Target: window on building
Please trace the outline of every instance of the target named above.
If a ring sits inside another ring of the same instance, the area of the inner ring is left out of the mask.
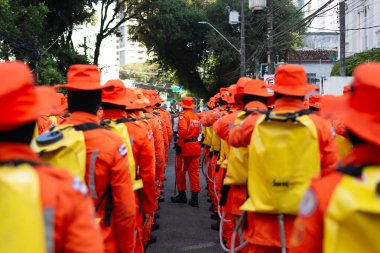
[[[316,74],[317,73],[307,73],[307,80],[309,84],[315,84],[319,83],[319,79],[317,79]]]

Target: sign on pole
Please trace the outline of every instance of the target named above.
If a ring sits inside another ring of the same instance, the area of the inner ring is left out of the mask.
[[[264,75],[264,81],[267,87],[268,93],[273,93],[273,90],[270,89],[272,85],[273,86],[275,83],[275,75]]]

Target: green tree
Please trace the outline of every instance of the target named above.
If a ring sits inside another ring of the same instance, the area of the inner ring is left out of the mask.
[[[144,20],[141,20],[137,26],[131,29],[135,39],[144,43],[148,50],[154,52],[155,57],[153,61],[158,63],[163,71],[174,70],[178,79],[180,85],[183,85],[195,94],[207,94],[208,92],[204,86],[202,80],[198,71],[198,67],[204,58],[204,52],[206,48],[205,40],[206,28],[197,26],[198,21],[206,19],[205,13],[196,6],[191,4],[184,0],[149,0],[144,2],[142,8],[144,8]]]
[[[369,62],[380,62],[380,49],[372,49],[367,51],[355,54],[355,55],[346,58],[346,76],[352,76],[355,67],[362,63]],[[334,65],[331,74],[333,76],[338,76],[340,75],[339,70],[339,61],[337,61]]]
[[[154,53],[155,57],[154,61],[158,62],[163,69],[174,69],[180,84],[191,90],[192,94],[205,95],[216,92],[219,88],[235,82],[239,77],[240,55],[232,48],[214,31],[208,26],[197,23],[201,21],[208,21],[226,36],[235,46],[240,47],[240,26],[228,24],[228,9],[240,10],[239,0],[216,0],[212,1],[198,0],[149,0],[144,2],[144,19],[139,21],[138,25],[132,30],[133,38],[144,43],[150,51]],[[299,34],[303,32],[302,27],[296,26],[301,20],[303,14],[297,10],[290,0],[274,0],[274,28],[275,32],[274,41],[276,54],[282,55],[299,40]],[[248,73],[253,75],[257,70],[257,63],[266,61],[266,11],[251,13],[248,9],[248,3],[245,7],[246,25],[246,45]]]
[[[89,61],[80,55],[74,49],[71,40],[71,33],[74,25],[88,21],[93,14],[92,3],[96,0],[67,0],[63,1],[47,0],[0,0],[0,57],[4,59],[16,59],[28,62],[34,70],[39,78],[39,83],[46,84],[48,80],[59,82],[66,75],[67,67],[74,63],[85,63]]]

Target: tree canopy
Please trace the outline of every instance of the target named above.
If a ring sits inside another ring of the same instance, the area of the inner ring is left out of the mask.
[[[359,53],[358,53],[352,56],[346,58],[346,76],[352,76],[355,67],[362,63],[375,61],[379,62],[380,60],[380,49],[372,49],[367,51]],[[337,61],[334,65],[334,66],[331,73],[332,76],[338,76],[340,75],[339,70],[339,61]]]
[[[146,0],[143,5],[144,17],[131,31],[134,39],[143,42],[155,56],[154,61],[160,64],[161,68],[174,70],[180,83],[190,90],[193,94],[204,95],[215,91],[219,88],[235,82],[239,77],[240,55],[219,35],[207,25],[199,24],[200,21],[207,21],[213,25],[233,43],[236,47],[240,47],[240,25],[230,25],[228,21],[229,10],[240,10],[239,1],[227,0],[204,1],[200,0]],[[292,29],[292,25],[302,20],[302,13],[297,11],[291,0],[274,0],[274,51],[281,57],[297,40],[302,30]],[[245,7],[246,25],[246,44],[248,75],[253,75],[258,70],[258,62],[266,62],[266,12],[251,13],[248,9],[248,3]]]
[[[88,21],[93,14],[92,4],[96,0],[67,0],[63,1],[47,0],[0,0],[0,57],[4,59],[13,59],[22,60],[28,62],[34,70],[39,78],[38,82],[42,84],[59,83],[64,81],[68,66],[75,63],[86,63],[89,61],[83,56],[78,54],[74,49],[71,39],[72,31],[75,25]]]

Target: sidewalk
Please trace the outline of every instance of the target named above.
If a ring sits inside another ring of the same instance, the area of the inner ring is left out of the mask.
[[[175,152],[171,147],[169,155],[169,160],[166,171],[167,180],[164,187],[165,197],[165,202],[160,203],[160,218],[157,220],[162,228],[152,233],[158,236],[158,241],[154,244],[149,246],[147,253],[168,253],[187,252],[191,253],[195,252],[200,253],[222,253],[223,251],[219,244],[218,232],[211,230],[210,225],[212,221],[208,209],[210,205],[206,200],[205,179],[200,171],[202,189],[199,198],[199,208],[192,207],[187,204],[175,204],[170,202],[170,198],[174,193],[174,184],[175,180],[174,171],[174,160]],[[187,191],[188,199],[191,192]]]

